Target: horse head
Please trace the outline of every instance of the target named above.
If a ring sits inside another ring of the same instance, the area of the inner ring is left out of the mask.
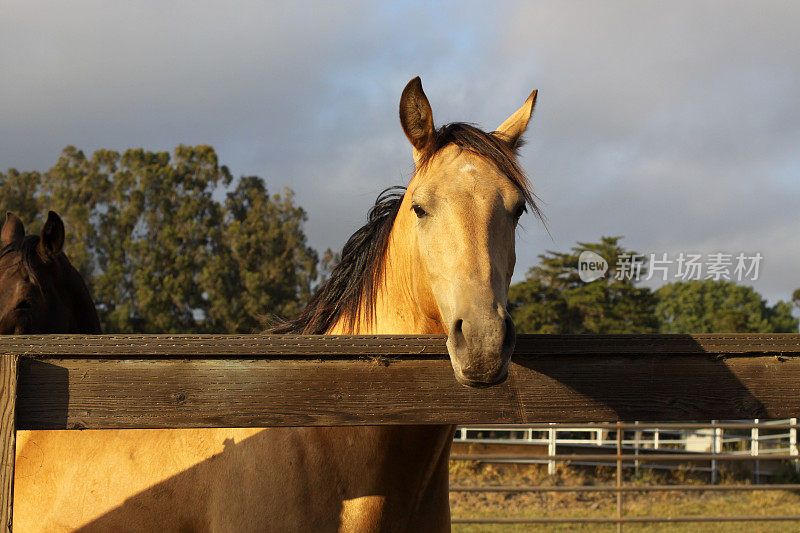
[[[538,214],[528,180],[517,162],[516,151],[533,111],[537,92],[533,92],[524,104],[492,133],[487,133],[470,124],[454,123],[435,129],[431,107],[417,77],[405,86],[400,103],[400,118],[403,129],[413,148],[416,172],[409,185],[395,225],[410,229],[409,245],[416,271],[424,273],[413,284],[415,298],[426,314],[441,323],[447,335],[447,346],[456,377],[464,385],[478,387],[502,382],[507,377],[509,361],[515,345],[515,330],[513,321],[506,309],[509,287],[515,264],[515,233],[520,217],[529,207]]]
[[[63,252],[65,237],[64,223],[55,212],[50,211],[40,235],[26,235],[22,221],[13,213],[8,213],[0,235],[0,334],[87,333],[100,333],[100,325],[96,310],[84,281]]]

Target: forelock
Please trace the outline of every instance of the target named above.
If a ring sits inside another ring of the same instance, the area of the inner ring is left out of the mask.
[[[534,194],[529,179],[517,161],[517,149],[510,147],[507,143],[497,136],[486,132],[475,126],[467,123],[455,122],[443,126],[436,130],[431,140],[425,148],[421,150],[417,166],[417,173],[429,167],[432,160],[448,146],[454,146],[462,150],[468,151],[486,160],[495,166],[520,191],[529,207],[538,218],[542,219],[542,214],[536,203]],[[522,144],[518,143],[517,148]]]

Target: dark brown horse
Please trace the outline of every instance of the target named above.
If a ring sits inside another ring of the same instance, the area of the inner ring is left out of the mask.
[[[14,214],[9,212],[0,234],[2,248],[0,252],[0,334],[86,333],[97,334],[101,332],[98,316],[87,287],[79,273],[71,264],[63,252],[65,237],[64,225],[60,217],[51,210],[40,235],[25,235],[24,223]]]

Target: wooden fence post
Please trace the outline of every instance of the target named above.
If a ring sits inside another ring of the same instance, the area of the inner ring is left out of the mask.
[[[12,531],[13,489],[15,452],[15,426],[17,379],[17,363],[18,357],[14,355],[0,355],[0,518],[2,522],[0,529],[3,533]]]

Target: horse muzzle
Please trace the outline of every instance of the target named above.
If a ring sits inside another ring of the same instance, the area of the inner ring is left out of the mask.
[[[504,382],[508,375],[509,362],[515,346],[516,338],[515,328],[512,319],[503,308],[497,313],[492,313],[487,316],[464,315],[454,320],[449,331],[447,346],[456,380],[464,386],[475,388],[484,388]]]

